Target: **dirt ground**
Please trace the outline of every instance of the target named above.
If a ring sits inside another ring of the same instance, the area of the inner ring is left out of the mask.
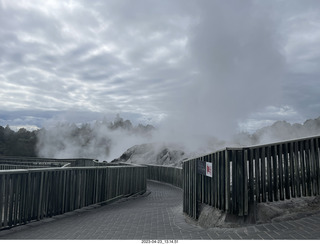
[[[258,203],[255,224],[252,219],[244,218],[236,218],[217,209],[215,209],[207,205],[201,205],[200,210],[201,212],[197,224],[202,227],[205,228],[222,227],[220,228],[237,227],[247,225],[274,222],[280,222],[282,221],[296,219],[311,215],[320,212],[320,195],[315,197],[307,197],[295,198],[287,200],[274,202]]]

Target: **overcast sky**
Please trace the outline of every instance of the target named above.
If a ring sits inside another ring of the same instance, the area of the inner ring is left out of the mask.
[[[56,121],[88,122],[105,117],[112,119],[117,114],[136,123],[150,123],[160,126],[171,125],[171,129],[181,128],[200,133],[208,131],[216,136],[239,130],[251,131],[277,120],[286,120],[293,123],[320,116],[320,1],[314,0],[286,1],[206,0],[134,0],[74,1],[28,0],[22,1],[0,0],[0,125],[41,127]]]

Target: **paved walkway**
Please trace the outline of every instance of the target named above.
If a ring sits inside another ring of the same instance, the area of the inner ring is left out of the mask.
[[[42,239],[51,240],[60,239],[64,240],[71,239],[90,240],[94,239],[111,240],[117,239],[124,240],[155,240],[176,239],[180,240],[205,239],[268,239],[320,239],[320,213],[315,215],[295,220],[278,223],[273,223],[237,228],[220,228],[204,229],[194,224],[190,221],[186,222],[186,217],[182,212],[182,190],[178,188],[165,184],[149,181],[148,184],[148,191],[151,194],[134,198],[124,199],[112,204],[101,206],[93,206],[62,215],[6,230],[0,231],[0,239]]]

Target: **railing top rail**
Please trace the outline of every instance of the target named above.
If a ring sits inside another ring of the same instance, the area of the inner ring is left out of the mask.
[[[0,159],[20,159],[31,160],[35,160],[54,161],[67,161],[84,160],[95,160],[91,158],[50,158],[34,157],[17,156],[6,156],[2,155],[1,154]]]
[[[73,167],[67,168],[69,167],[62,168],[62,167],[42,168],[22,169],[16,169],[0,170],[0,175],[3,174],[15,174],[39,172],[44,171],[42,172],[57,171],[63,171],[82,170],[94,170],[98,169],[115,168],[127,168],[131,167],[136,168],[145,168],[148,166],[138,165],[129,165],[123,166],[99,166],[77,167]]]
[[[218,150],[211,153],[209,153],[192,158],[184,160],[182,161],[184,162],[192,160],[198,159],[201,157],[203,157],[217,153],[225,151],[239,150],[248,149],[254,149],[264,147],[272,146],[289,143],[295,142],[299,142],[301,141],[315,139],[320,138],[320,135],[313,135],[315,136],[305,137],[299,138],[281,141],[273,142],[275,143],[261,144],[249,146],[237,147],[227,147],[223,149]]]
[[[264,147],[277,145],[289,143],[296,142],[304,141],[305,140],[309,140],[313,139],[320,138],[320,135],[314,135],[316,136],[305,137],[293,139],[281,141],[273,142],[274,143],[262,144],[255,145],[243,147],[241,148],[246,149],[252,149],[260,147]]]
[[[197,156],[198,157],[189,158],[182,161],[182,163],[185,162],[192,160],[195,160],[200,158],[203,157],[214,154],[225,151],[231,148],[225,148],[209,153]]]
[[[149,164],[143,164],[141,165],[149,166],[162,167],[173,168],[182,169],[182,167],[174,166],[167,165],[163,165]]]

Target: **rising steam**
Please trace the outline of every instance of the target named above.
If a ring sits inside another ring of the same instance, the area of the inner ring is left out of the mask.
[[[121,155],[125,150],[134,145],[144,143],[150,141],[150,134],[154,127],[149,125],[144,126],[140,124],[138,126],[134,127],[129,120],[124,120],[118,116],[113,122],[103,121],[98,121],[93,124],[84,124],[79,127],[75,124],[63,123],[57,123],[56,125],[49,128],[40,130],[38,134],[38,141],[37,146],[38,156],[42,157],[59,158],[90,158],[109,161]]]
[[[143,125],[133,126],[129,120],[124,120],[118,116],[113,122],[99,121],[93,124],[84,124],[79,127],[74,124],[62,123],[58,123],[54,126],[49,128],[40,130],[38,134],[38,142],[37,146],[38,156],[42,157],[59,158],[77,158],[81,157],[110,161],[116,159],[127,162],[136,163],[170,164],[177,165],[183,158],[195,157],[221,149],[227,146],[247,146],[274,142],[284,140],[317,135],[320,135],[320,118],[308,120],[302,124],[291,124],[284,121],[279,121],[270,126],[265,127],[258,130],[252,134],[246,133],[235,134],[232,140],[224,141],[211,136],[203,137],[195,137],[191,140],[183,140],[183,138],[177,138],[172,141],[165,137],[166,133],[160,129],[156,129],[150,125]]]

